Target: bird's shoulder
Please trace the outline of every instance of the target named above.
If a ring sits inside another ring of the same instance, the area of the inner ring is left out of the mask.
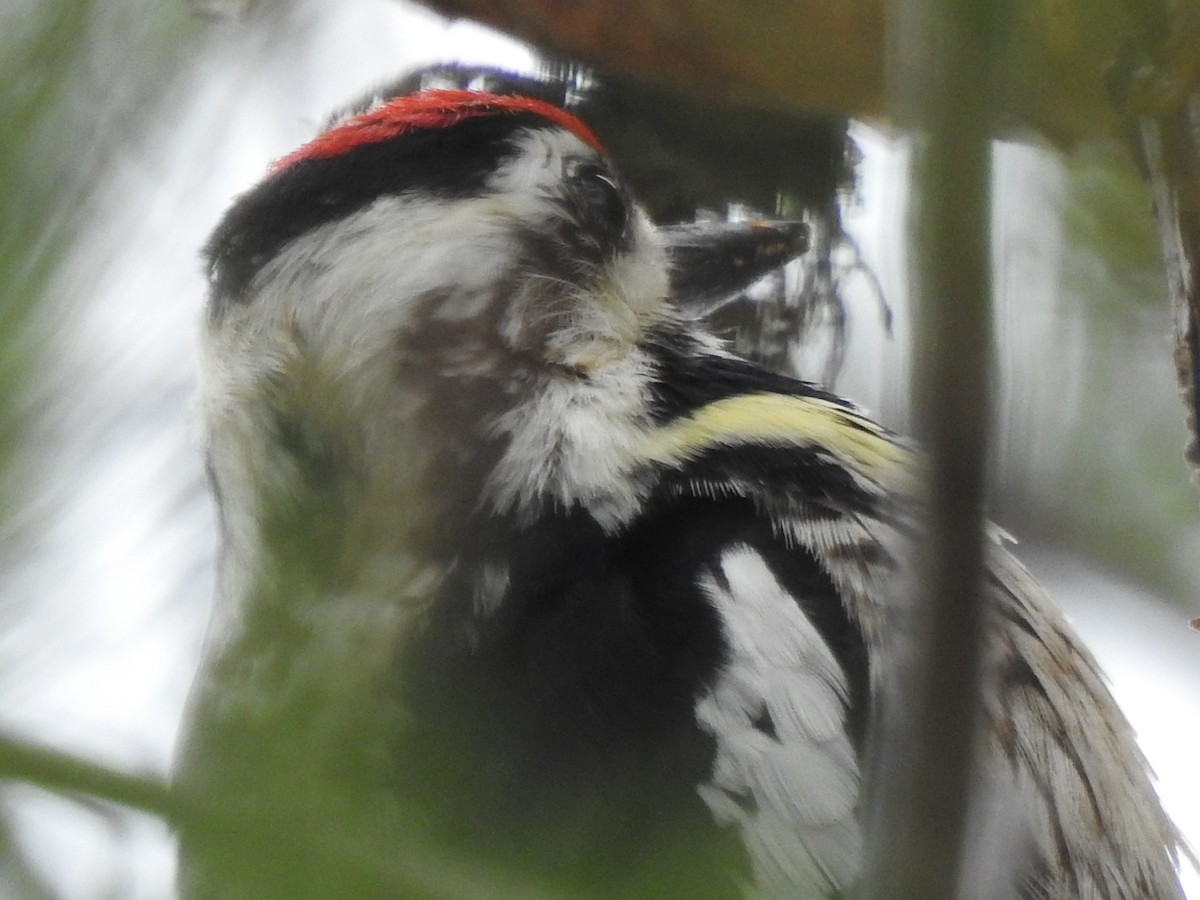
[[[868,650],[862,629],[826,556],[858,553],[857,566],[872,569],[888,561],[861,542],[893,466],[902,466],[906,450],[852,405],[805,383],[773,374],[677,335],[654,346],[652,421],[637,452],[638,511],[615,525],[590,513],[586,503],[545,505],[534,515],[485,514],[461,550],[442,610],[456,608],[473,645],[469,665],[498,661],[487,677],[492,709],[521,707],[502,721],[524,723],[515,744],[549,749],[538,759],[589,769],[608,754],[624,759],[623,779],[643,771],[646,796],[678,789],[678,798],[701,798],[709,817],[740,834],[757,883],[818,896],[833,893],[854,882],[861,859],[860,760],[868,710]],[[830,522],[838,541],[807,542],[797,523]]]

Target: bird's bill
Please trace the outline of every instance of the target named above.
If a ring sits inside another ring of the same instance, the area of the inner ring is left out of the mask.
[[[670,263],[670,285],[672,298],[684,312],[702,316],[717,308],[746,289],[761,277],[803,254],[809,247],[809,228],[800,221],[743,221],[684,224],[660,228]]]

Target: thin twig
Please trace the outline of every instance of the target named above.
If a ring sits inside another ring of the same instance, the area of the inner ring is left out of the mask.
[[[940,900],[956,896],[966,829],[980,699],[982,623],[983,526],[981,516],[990,407],[989,386],[992,352],[990,285],[990,102],[997,4],[984,0],[911,0],[898,5],[896,42],[901,113],[916,125],[911,232],[914,245],[913,286],[915,332],[914,431],[930,455],[928,519],[918,557],[916,595],[909,607],[912,620],[900,623],[913,644],[896,684],[889,685],[881,748],[875,764],[866,896],[891,900]]]
[[[169,819],[176,817],[179,812],[175,797],[165,780],[153,774],[130,774],[54,749],[0,732],[0,779],[24,782],[64,795],[77,795],[111,802]]]

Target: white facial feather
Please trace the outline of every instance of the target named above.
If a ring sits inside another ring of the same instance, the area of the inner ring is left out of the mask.
[[[646,426],[645,361],[639,353],[631,352],[594,373],[587,385],[573,379],[551,379],[528,400],[496,420],[495,433],[507,436],[508,446],[485,485],[485,494],[495,512],[515,512],[524,517],[536,512],[534,503],[548,498],[566,508],[577,502],[585,506],[603,527],[610,530],[629,520],[641,506],[641,492],[633,471],[642,461],[639,452]]]

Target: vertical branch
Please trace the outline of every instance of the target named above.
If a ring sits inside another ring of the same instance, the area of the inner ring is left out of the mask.
[[[916,595],[911,614],[912,657],[902,664],[900,683],[887,686],[891,711],[885,711],[882,750],[875,764],[866,888],[868,897],[921,900],[954,897],[962,862],[979,700],[982,618],[983,529],[981,516],[990,407],[989,384],[991,361],[989,142],[991,75],[997,21],[992,0],[897,0],[893,24],[899,113],[916,127],[912,220],[915,339],[914,422],[916,435],[929,452],[928,517],[917,562]]]
[[[1195,52],[1200,35],[1200,10],[1181,4],[1172,17],[1161,3],[1130,3],[1127,10],[1132,24],[1129,57],[1115,70],[1112,86],[1117,104],[1126,116],[1151,188],[1175,314],[1175,361],[1189,432],[1186,456],[1192,470],[1193,482],[1200,486],[1200,260],[1200,56]]]
[[[1166,115],[1144,119],[1139,130],[1144,154],[1148,163],[1160,238],[1163,244],[1170,291],[1174,308],[1175,362],[1189,433],[1185,456],[1192,469],[1193,482],[1200,484],[1200,396],[1196,379],[1200,376],[1200,91],[1196,91],[1183,106]]]

